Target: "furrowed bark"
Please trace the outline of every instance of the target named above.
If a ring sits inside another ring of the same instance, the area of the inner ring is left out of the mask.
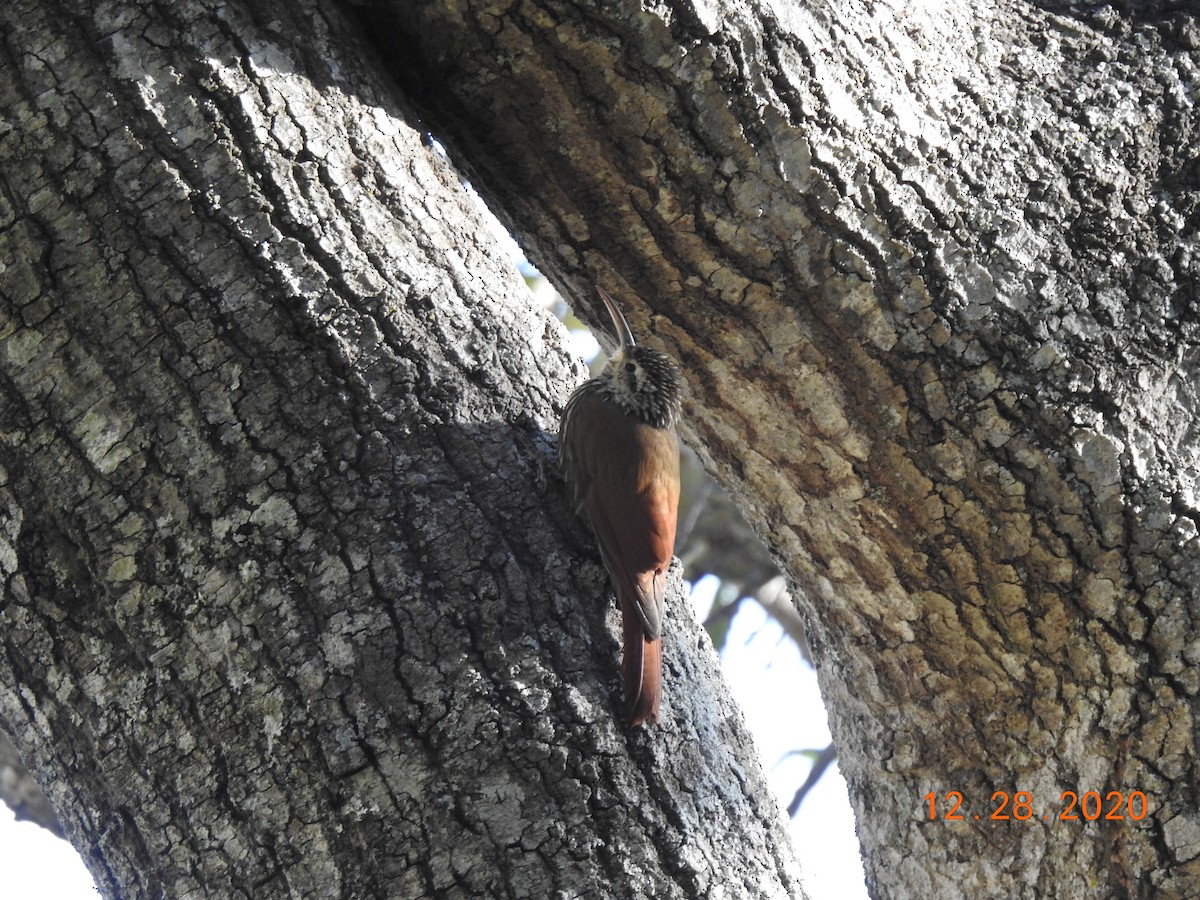
[[[471,2],[455,4],[394,0],[369,4],[379,45],[399,49],[393,69],[542,267],[566,286],[601,280],[627,309],[633,329],[683,361],[692,387],[685,417],[697,445],[802,590],[810,637],[858,819],[869,879],[876,896],[1193,896],[1200,888],[1196,735],[1198,576],[1197,300],[1196,75],[1200,67],[1194,22],[1164,5],[1126,5],[1127,13],[1007,2],[895,9],[874,4]],[[963,823],[945,821],[950,791],[962,796]],[[1098,791],[1103,814],[1068,804]],[[1127,806],[1133,791],[1145,794],[1149,813]]]
[[[572,519],[553,471],[553,423],[582,369],[564,350],[562,328],[531,301],[459,179],[337,7],[321,3],[111,3],[88,6],[17,1],[0,9],[0,510],[0,715],[107,896],[696,897],[719,891],[784,898],[796,890],[795,865],[740,720],[720,687],[711,649],[674,591],[664,728],[629,735],[621,723],[616,612],[585,529]]]

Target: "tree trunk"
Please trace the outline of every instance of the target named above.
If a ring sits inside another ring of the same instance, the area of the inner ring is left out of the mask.
[[[544,269],[567,287],[602,281],[629,311],[634,330],[684,361],[693,392],[684,412],[694,440],[803,591],[810,637],[857,816],[870,885],[876,897],[1200,897],[1200,823],[1196,745],[1200,609],[1197,279],[1200,275],[1200,119],[1195,108],[1200,38],[1195,19],[1166,3],[1078,8],[1055,4],[709,3],[372,2],[372,32],[438,133]]]
[[[716,675],[715,656],[674,587],[662,728],[630,731],[621,723],[616,614],[590,535],[572,516],[552,467],[557,411],[581,374],[554,319],[535,309],[476,206],[340,10],[328,3],[15,3],[0,5],[0,524],[0,715],[107,897],[788,897],[797,891],[796,866],[743,727]]]

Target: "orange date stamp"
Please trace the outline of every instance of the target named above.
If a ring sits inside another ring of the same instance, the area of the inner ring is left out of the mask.
[[[1027,791],[1008,792],[999,790],[992,794],[990,806],[982,812],[973,814],[963,806],[964,798],[961,792],[951,789],[940,800],[932,790],[924,796],[930,821],[942,820],[948,822],[969,821],[1052,821],[1076,822],[1142,820],[1149,813],[1149,802],[1142,791],[1110,791],[1102,797],[1099,791],[1087,791],[1081,795],[1073,791],[1063,791],[1053,809],[1046,811],[1037,808],[1032,793]]]

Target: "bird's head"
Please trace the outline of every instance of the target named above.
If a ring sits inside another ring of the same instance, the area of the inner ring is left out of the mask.
[[[636,344],[626,321],[613,300],[603,288],[597,289],[613,321],[619,344],[599,376],[610,396],[628,413],[657,428],[666,428],[674,425],[680,417],[683,388],[682,371],[672,358],[659,351]]]

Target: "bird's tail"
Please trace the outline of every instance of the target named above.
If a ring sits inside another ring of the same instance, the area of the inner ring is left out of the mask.
[[[648,638],[642,618],[638,611],[636,599],[628,598],[622,590],[620,600],[622,616],[623,639],[622,681],[630,725],[635,726],[649,720],[657,723],[661,693],[662,668],[661,637]]]

